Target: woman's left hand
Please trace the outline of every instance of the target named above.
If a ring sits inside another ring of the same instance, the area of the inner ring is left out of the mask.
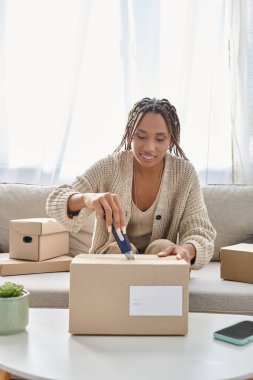
[[[189,263],[191,266],[191,262],[196,256],[196,252],[195,248],[192,244],[188,243],[184,243],[186,244],[169,246],[159,253],[158,254],[159,257],[165,257],[171,255],[176,255],[176,258],[179,259],[183,259]]]

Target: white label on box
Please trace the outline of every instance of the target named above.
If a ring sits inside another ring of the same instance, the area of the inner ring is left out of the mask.
[[[130,294],[129,301],[130,299],[129,312],[129,316],[182,316],[183,292],[183,286],[169,286],[130,286]]]

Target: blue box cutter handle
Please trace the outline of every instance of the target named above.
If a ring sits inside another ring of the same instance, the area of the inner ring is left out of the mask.
[[[125,257],[130,260],[133,260],[134,258],[134,257],[131,246],[128,239],[126,235],[122,233],[124,240],[121,241],[116,231],[113,222],[112,224],[112,233],[119,247],[122,254],[125,254]]]

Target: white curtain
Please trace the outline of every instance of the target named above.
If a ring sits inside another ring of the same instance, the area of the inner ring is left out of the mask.
[[[22,0],[0,1],[0,182],[56,183],[70,182],[98,159],[112,152],[118,144],[124,131],[128,112],[136,101],[147,96],[169,99],[177,108],[181,124],[181,146],[198,171],[202,184],[213,183],[253,183],[253,135],[252,122],[253,90],[252,86],[253,60],[253,6],[251,0]]]

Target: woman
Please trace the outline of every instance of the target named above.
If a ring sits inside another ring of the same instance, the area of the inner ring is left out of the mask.
[[[119,146],[113,154],[97,162],[69,186],[65,185],[57,187],[47,200],[47,213],[61,223],[69,230],[75,232],[79,231],[84,220],[91,212],[96,212],[96,222],[90,253],[115,253],[119,251],[111,231],[112,219],[119,237],[122,232],[127,234],[135,253],[156,254],[160,256],[176,255],[177,259],[185,259],[193,269],[199,269],[211,260],[213,252],[213,246],[216,233],[209,220],[197,174],[193,166],[187,159],[179,144],[180,140],[180,125],[175,107],[170,104],[165,98],[161,100],[145,98],[135,104],[129,115],[125,133]]]

